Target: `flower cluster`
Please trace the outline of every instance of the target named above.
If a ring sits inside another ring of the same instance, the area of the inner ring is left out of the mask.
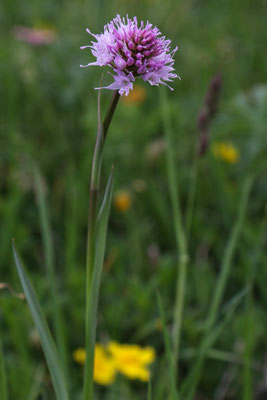
[[[94,372],[94,381],[101,385],[111,385],[115,380],[117,372],[119,372],[130,379],[138,379],[142,381],[149,381],[149,371],[148,367],[155,359],[155,352],[153,348],[148,346],[148,347],[143,348],[137,345],[120,344],[116,342],[110,341],[106,347],[97,343],[95,347]],[[85,362],[86,354],[85,349],[79,348],[73,352],[73,357],[76,362],[83,365]]]
[[[104,33],[98,34],[92,34],[88,28],[87,32],[97,40],[90,45],[82,46],[81,49],[90,48],[93,55],[97,61],[81,66],[84,67],[95,65],[100,66],[110,66],[114,72],[114,83],[104,88],[114,90],[118,90],[120,95],[128,95],[129,91],[133,89],[133,84],[137,78],[141,78],[153,85],[163,84],[169,87],[166,82],[178,77],[174,72],[173,66],[174,62],[173,57],[178,48],[170,51],[171,40],[166,40],[157,27],[153,27],[148,21],[145,25],[142,20],[139,27],[136,16],[132,19],[126,17],[126,19],[118,16],[104,27]]]

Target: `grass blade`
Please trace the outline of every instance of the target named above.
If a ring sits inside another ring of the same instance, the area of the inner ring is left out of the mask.
[[[55,334],[55,339],[61,360],[66,372],[67,372],[68,360],[66,348],[66,337],[64,329],[63,316],[61,305],[60,303],[55,270],[54,252],[51,228],[49,218],[49,212],[41,176],[39,169],[34,165],[34,177],[38,207],[42,238],[47,273],[51,288],[51,299],[53,304],[52,311],[53,326]]]
[[[242,400],[249,400],[253,398],[253,378],[251,365],[253,365],[253,355],[256,345],[256,331],[255,327],[256,325],[255,310],[256,306],[253,291],[252,289],[247,295],[245,304],[246,312],[244,335],[244,364],[243,369]],[[255,284],[256,275],[262,276],[258,272],[260,263],[262,258],[261,258],[264,253],[265,236],[267,232],[265,219],[263,217],[261,224],[260,231],[256,241],[256,248],[252,252],[248,260],[246,278],[247,284],[253,288]]]
[[[151,375],[148,382],[148,389],[147,396],[147,400],[152,400],[152,388]]]
[[[204,337],[199,349],[194,365],[189,375],[184,382],[181,389],[182,395],[185,399],[190,400],[194,398],[195,390],[196,386],[201,374],[205,359],[207,357],[208,353],[218,338],[232,318],[237,308],[250,289],[248,287],[244,289],[229,302],[226,306],[224,315],[222,315],[221,322],[217,324],[213,330],[209,332],[209,334]]]
[[[39,397],[41,392],[42,386],[42,382],[43,382],[45,378],[46,370],[42,364],[41,366],[39,366],[35,369],[35,373],[33,379],[33,383],[27,400],[37,400]]]
[[[189,391],[188,400],[192,400],[194,397],[198,382],[200,378],[202,369],[206,355],[212,344],[210,338],[213,331],[215,322],[218,316],[219,309],[223,296],[229,274],[234,252],[235,251],[243,224],[249,196],[253,181],[253,177],[248,177],[245,182],[243,188],[237,219],[230,236],[224,253],[221,270],[214,293],[207,319],[205,333],[200,346],[199,356],[195,365],[186,382],[189,382],[189,384],[184,383],[183,387],[190,388]]]
[[[176,373],[175,364],[171,349],[171,345],[169,335],[167,330],[166,319],[162,300],[160,295],[158,291],[156,294],[157,295],[158,309],[159,307],[160,316],[162,323],[164,340],[165,350],[166,353],[169,370],[169,376],[171,392],[171,399],[174,400],[178,400],[179,397],[178,394],[176,386],[176,379],[175,377]]]
[[[177,171],[173,149],[172,136],[172,130],[169,110],[166,92],[165,88],[162,88],[161,95],[162,116],[167,146],[166,156],[167,166],[168,187],[170,195],[173,216],[175,240],[178,254],[176,288],[173,321],[173,329],[172,336],[173,340],[174,364],[177,371],[178,371],[179,356],[181,332],[184,309],[188,265],[187,242],[182,219],[182,213],[180,205],[180,196],[179,185],[177,177]]]
[[[84,400],[93,400],[93,380],[94,358],[94,352],[96,331],[97,319],[98,301],[101,278],[103,266],[106,244],[108,221],[112,196],[113,184],[113,169],[110,174],[103,201],[99,212],[96,227],[94,259],[92,277],[89,285],[86,289],[90,291],[87,293],[86,318],[86,361],[84,377]]]
[[[7,389],[6,372],[4,356],[2,347],[1,336],[1,332],[0,335],[0,396],[1,400],[7,400],[8,398]]]
[[[35,324],[39,334],[42,346],[47,363],[50,373],[57,400],[68,400],[68,396],[67,387],[56,347],[43,313],[35,292],[21,262],[16,250],[14,243],[13,244],[13,251],[17,270],[31,313]]]
[[[252,185],[253,181],[253,177],[248,177],[245,182],[243,188],[237,219],[235,225],[234,225],[228,242],[224,253],[220,275],[215,289],[213,298],[211,302],[211,305],[207,320],[207,331],[211,329],[216,319],[218,311],[223,295],[227,280],[229,275],[232,259],[234,254],[241,230],[243,223],[247,206],[249,195]]]

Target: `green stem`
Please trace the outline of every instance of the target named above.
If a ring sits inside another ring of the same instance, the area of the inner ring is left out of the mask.
[[[113,94],[113,96],[106,114],[103,125],[104,141],[106,138],[106,136],[112,119],[120,97],[120,96],[117,90]]]
[[[115,91],[112,98],[103,123],[102,122],[101,112],[100,105],[101,95],[101,91],[99,91],[98,102],[98,128],[96,141],[95,145],[93,158],[91,172],[90,191],[89,210],[88,225],[87,248],[87,284],[90,285],[92,274],[92,269],[94,254],[94,237],[96,218],[100,178],[102,162],[102,154],[107,133],[113,116],[120,97],[118,91]],[[89,293],[88,289],[86,293]]]
[[[196,144],[195,148],[193,161],[191,171],[190,187],[189,188],[188,198],[186,210],[186,225],[187,241],[189,241],[192,225],[193,216],[195,201],[197,185],[198,176],[199,168],[199,161],[200,163],[199,157],[197,153],[197,146]]]
[[[101,92],[99,90],[98,101],[98,128],[91,170],[90,193],[89,208],[87,246],[86,267],[86,333],[86,351],[87,355],[86,360],[84,376],[84,400],[93,400],[93,370],[95,338],[95,332],[93,332],[92,326],[96,325],[93,320],[98,316],[93,315],[91,302],[93,289],[91,283],[92,283],[93,269],[95,253],[95,237],[98,203],[98,199],[100,178],[102,161],[102,154],[106,137],[112,118],[120,97],[118,91],[114,92],[110,105],[108,109],[103,124],[102,121],[100,106],[100,97]]]
[[[188,259],[186,238],[183,226],[180,204],[180,196],[177,175],[177,169],[175,166],[175,160],[173,151],[172,136],[172,131],[166,92],[162,90],[162,98],[161,96],[164,129],[166,137],[167,147],[167,171],[168,183],[172,206],[172,210],[174,219],[174,227],[176,243],[179,258],[178,259],[177,270],[176,293],[173,321],[173,333],[172,331],[173,339],[174,363],[178,371],[179,350],[180,344],[181,328],[184,309],[186,283]]]

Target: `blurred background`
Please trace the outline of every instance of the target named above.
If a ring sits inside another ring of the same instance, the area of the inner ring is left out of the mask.
[[[197,122],[211,79],[220,72],[222,77],[222,91],[218,111],[209,129],[207,151],[200,160],[195,204],[189,246],[190,259],[185,311],[182,331],[181,378],[187,374],[195,361],[191,349],[197,348],[226,243],[237,213],[243,181],[251,173],[255,178],[246,217],[224,298],[225,303],[246,288],[250,288],[231,321],[216,342],[217,352],[207,360],[198,390],[198,399],[267,399],[266,373],[267,347],[266,326],[267,322],[266,215],[267,173],[267,89],[266,26],[267,4],[265,0],[222,0],[219,4],[211,0],[148,0],[34,1],[2,0],[0,7],[0,75],[0,283],[0,322],[8,375],[10,399],[53,399],[52,391],[39,342],[26,302],[15,296],[21,291],[11,251],[11,239],[15,238],[18,249],[29,271],[48,319],[51,314],[50,282],[47,276],[46,261],[33,169],[33,164],[38,166],[49,211],[54,259],[61,301],[67,322],[66,332],[74,398],[80,398],[83,369],[72,360],[72,351],[84,345],[84,280],[90,169],[97,124],[97,88],[102,70],[97,67],[82,69],[78,66],[94,61],[89,50],[80,51],[79,46],[89,44],[92,38],[84,31],[88,27],[94,33],[103,32],[103,26],[119,13],[154,23],[179,49],[175,56],[175,67],[182,80],[173,82],[174,92],[168,91],[169,110],[174,133],[173,144],[181,194],[182,211],[185,217],[192,178],[192,168],[196,146],[199,140]],[[166,177],[165,142],[160,107],[160,89],[138,82],[133,93],[121,99],[109,132],[104,155],[103,188],[112,163],[115,167],[115,185],[100,301],[98,341],[116,340],[122,343],[135,343],[156,348],[154,399],[162,399],[166,390],[166,374],[161,323],[155,296],[156,288],[161,292],[166,312],[167,324],[171,323],[174,302],[177,258],[170,201]],[[143,382],[121,380],[116,387],[98,387],[100,399],[145,399],[147,387]],[[102,91],[103,111],[109,103],[111,92]],[[105,72],[104,83],[109,84],[112,80]]]

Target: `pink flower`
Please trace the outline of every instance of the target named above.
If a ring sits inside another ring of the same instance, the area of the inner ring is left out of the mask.
[[[30,28],[22,26],[15,26],[13,30],[13,33],[16,39],[26,42],[32,45],[37,46],[46,45],[51,43],[55,40],[56,36],[56,32],[52,29],[34,28]]]
[[[173,57],[178,48],[170,51],[171,40],[166,40],[157,27],[153,27],[148,21],[145,25],[142,20],[139,28],[137,18],[121,18],[118,14],[114,20],[104,26],[104,33],[93,35],[88,28],[87,32],[94,37],[97,41],[92,41],[90,45],[82,46],[81,49],[90,48],[92,53],[97,60],[86,65],[80,65],[84,67],[95,65],[102,66],[110,66],[116,75],[111,75],[114,79],[114,83],[104,88],[114,90],[118,90],[120,95],[128,95],[129,91],[133,89],[133,84],[137,78],[141,78],[153,85],[163,84],[174,90],[166,83],[178,77],[173,68],[174,61]]]

